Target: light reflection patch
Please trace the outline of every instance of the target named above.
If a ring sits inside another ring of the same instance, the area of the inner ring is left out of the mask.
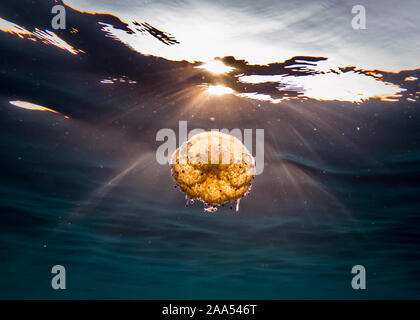
[[[39,40],[45,44],[55,46],[59,48],[67,51],[75,55],[81,53],[86,53],[82,50],[76,49],[59,37],[53,32],[48,30],[41,30],[37,28],[32,32],[18,25],[4,19],[0,18],[0,31],[16,35],[23,39],[27,39],[35,42]]]
[[[24,101],[18,100],[14,101],[9,101],[9,103],[17,107],[28,110],[35,111],[42,111],[51,112],[57,114],[62,115],[61,113],[49,108],[39,105]],[[69,119],[69,117],[64,115],[63,114],[64,118]]]

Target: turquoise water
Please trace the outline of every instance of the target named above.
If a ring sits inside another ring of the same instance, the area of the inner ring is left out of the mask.
[[[198,102],[194,99],[200,78],[187,64],[142,55],[103,35],[89,14],[78,16],[78,47],[86,51],[86,55],[71,55],[52,46],[46,46],[5,33],[0,34],[3,58],[1,62],[0,121],[1,184],[0,189],[0,298],[97,299],[310,299],[419,298],[420,236],[419,200],[420,156],[419,102],[401,99],[393,101],[370,100],[358,104],[344,101],[292,100],[277,104],[231,96],[208,97]],[[188,128],[265,128],[265,171],[255,178],[251,195],[242,201],[239,213],[223,208],[212,214],[206,213],[198,203],[186,209],[184,195],[174,188],[169,166],[156,163],[155,153],[160,143],[155,138],[158,130],[171,127],[177,133],[179,120],[188,120]],[[2,4],[2,18],[27,26],[40,23],[44,6],[22,10],[19,16],[13,15],[14,5]],[[67,290],[51,289],[51,267],[58,264],[66,266]],[[355,265],[366,266],[367,290],[353,290],[351,268]],[[27,101],[54,109],[62,114],[22,109],[8,103],[16,100]],[[104,84],[99,80],[123,75],[138,82],[132,86],[124,83]],[[409,76],[419,77],[420,71],[413,70]]]

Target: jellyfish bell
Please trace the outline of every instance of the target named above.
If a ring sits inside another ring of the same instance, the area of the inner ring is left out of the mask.
[[[218,206],[230,201],[236,201],[236,211],[239,211],[239,200],[244,196],[248,194],[251,187],[251,182],[254,176],[255,162],[253,157],[240,140],[231,135],[215,131],[210,131],[195,135],[190,139],[182,144],[172,155],[170,164],[173,177],[181,191],[185,193],[187,198],[201,200],[205,205],[204,211],[213,212],[217,210]]]

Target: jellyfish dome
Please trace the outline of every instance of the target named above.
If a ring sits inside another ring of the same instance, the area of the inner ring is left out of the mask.
[[[239,208],[239,202],[242,197],[249,193],[251,186],[251,182],[254,176],[255,162],[253,157],[240,140],[231,135],[215,131],[210,131],[195,135],[190,139],[182,144],[174,153],[171,158],[171,167],[172,175],[180,190],[185,193],[186,197],[189,201],[200,200],[204,203],[205,211],[213,212],[217,210],[218,206],[223,205],[227,202],[236,201],[236,212]]]

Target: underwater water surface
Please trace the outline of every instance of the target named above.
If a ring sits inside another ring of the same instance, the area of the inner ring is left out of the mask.
[[[172,57],[169,48],[184,43],[173,30],[163,30],[139,19],[136,26],[110,14],[96,14],[67,6],[67,30],[51,31],[51,1],[17,1],[0,5],[0,67],[0,162],[0,298],[50,299],[420,299],[420,185],[419,68],[394,70],[340,63],[321,68],[322,63],[335,59],[319,54],[312,46],[313,54],[297,52],[285,59],[264,62],[250,62],[243,57],[220,55],[218,61],[232,68],[220,74],[204,69],[203,61]],[[178,132],[180,120],[186,120],[189,128],[265,129],[265,164],[263,173],[255,177],[251,194],[243,200],[238,213],[226,206],[213,213],[204,212],[198,202],[186,209],[184,195],[174,188],[169,166],[156,163],[156,150],[162,142],[156,140],[156,132],[165,127]],[[55,265],[66,266],[66,290],[52,290],[50,269]],[[367,290],[353,290],[351,269],[355,264],[366,267]],[[130,36],[137,32],[140,40],[154,41],[163,48],[160,56],[130,44]],[[231,88],[228,94],[210,94],[205,90],[215,85]],[[156,6],[147,15],[166,9]],[[409,40],[412,29],[404,29]],[[173,11],[162,11],[164,17]]]

